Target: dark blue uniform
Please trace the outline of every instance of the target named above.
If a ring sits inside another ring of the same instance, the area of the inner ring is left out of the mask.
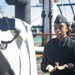
[[[48,72],[46,69],[47,65],[50,64],[53,66],[55,66],[55,62],[59,62],[59,64],[60,66],[66,64],[70,67],[69,68],[64,70],[57,70],[50,74],[53,75],[75,75],[74,73],[75,65],[75,40],[71,39],[69,36],[65,36],[67,37],[65,38],[59,43],[59,40],[56,38],[52,39],[47,43],[45,44],[44,49],[42,61],[41,66],[41,70],[44,72]]]

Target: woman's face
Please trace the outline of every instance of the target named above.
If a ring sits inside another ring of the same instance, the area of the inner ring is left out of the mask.
[[[56,24],[55,22],[54,27],[54,29],[56,37],[60,40],[64,38],[65,37],[68,30],[67,25],[64,23]]]

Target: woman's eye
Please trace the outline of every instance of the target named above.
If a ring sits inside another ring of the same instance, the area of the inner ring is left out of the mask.
[[[63,27],[54,27],[55,30],[60,29],[58,30],[62,30]]]
[[[59,29],[56,27],[54,27],[54,29]]]
[[[62,29],[62,27],[59,27],[59,29]]]

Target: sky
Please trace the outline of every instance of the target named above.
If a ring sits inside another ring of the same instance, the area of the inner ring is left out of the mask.
[[[41,25],[42,23],[42,19],[41,15],[42,11],[42,7],[31,7],[31,24],[34,25]],[[2,6],[2,10],[0,11],[2,11],[4,16],[13,17],[14,17],[15,13],[15,9],[14,5],[9,5],[4,1],[6,0],[0,0],[0,6]],[[64,7],[61,7],[61,8],[63,11],[64,16],[66,16],[69,21],[72,21],[73,20],[73,16],[72,11],[71,11],[69,6],[67,7],[68,6]],[[35,6],[39,4],[39,0],[31,0],[31,6]],[[58,0],[60,1],[58,2],[63,4],[65,1],[65,3],[69,3],[68,0]],[[75,0],[70,0],[72,4],[73,2],[74,4]],[[75,9],[75,6],[72,7]],[[59,11],[58,10],[58,12],[59,12]]]
[[[5,0],[0,0],[0,6],[2,6],[2,10],[1,11],[3,12],[2,15],[7,16],[14,16],[14,6],[12,4],[11,6],[6,3]]]

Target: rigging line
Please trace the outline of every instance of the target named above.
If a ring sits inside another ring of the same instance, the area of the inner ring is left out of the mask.
[[[74,11],[70,0],[69,1],[73,14],[74,16]]]
[[[30,12],[31,9],[27,10],[25,13],[26,15],[29,11]],[[38,17],[31,22],[32,23],[40,17],[39,15]],[[31,8],[31,7],[30,6],[30,8]]]
[[[61,7],[62,13],[63,16],[63,11],[64,10],[63,6],[64,8],[63,4],[63,0],[61,0],[61,5],[62,3]]]
[[[57,9],[57,13],[60,13],[62,15],[61,5],[60,7],[58,4],[60,3],[57,3],[57,7],[59,7]]]
[[[65,12],[66,9],[63,3],[65,3],[65,1],[63,0],[61,0],[61,11],[62,15],[65,15],[66,17],[66,10]]]
[[[35,22],[40,16],[38,16],[38,17],[34,19],[31,23]]]
[[[63,1],[64,0],[61,0],[61,1],[62,6],[61,4],[62,15],[63,15],[64,8]]]
[[[64,15],[66,16],[66,8],[63,4]],[[65,0],[63,0],[63,3],[65,3]]]
[[[58,8],[61,14],[62,14],[62,12],[60,6],[58,6]]]
[[[38,17],[31,22],[32,23],[40,17],[39,15]],[[29,11],[30,13],[30,9],[26,11],[25,13],[26,15]]]

